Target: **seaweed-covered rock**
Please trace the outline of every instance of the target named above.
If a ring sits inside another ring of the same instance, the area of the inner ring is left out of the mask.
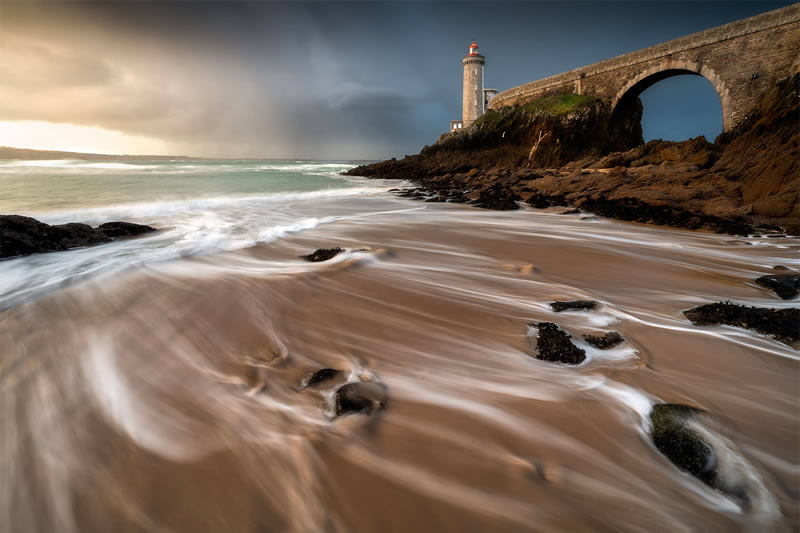
[[[323,248],[315,250],[313,253],[306,255],[300,257],[310,262],[320,262],[328,260],[334,257],[345,250],[338,247],[335,248]]]
[[[374,382],[358,382],[345,384],[336,391],[336,415],[340,416],[352,413],[359,413],[372,414],[385,408],[387,400],[387,393],[386,386],[380,383]]]
[[[604,335],[584,335],[584,340],[599,349],[606,350],[614,347],[625,341],[624,337],[617,332],[609,332]]]
[[[584,300],[577,300],[573,301],[557,301],[550,304],[551,308],[556,312],[561,312],[567,310],[591,310],[596,308],[598,304],[598,301]]]
[[[735,450],[735,445],[710,429],[717,425],[714,420],[702,410],[680,404],[658,404],[653,407],[649,417],[652,424],[651,438],[656,448],[676,466],[695,477],[710,487],[721,492],[733,500],[745,510],[750,510],[754,501],[760,501],[761,506],[774,505],[770,496],[752,474],[752,468]]]
[[[681,469],[688,472],[710,486],[714,486],[716,479],[715,469],[717,460],[713,449],[700,438],[698,434],[687,426],[687,422],[703,411],[688,406],[673,404],[656,404],[649,415],[652,423],[652,432],[651,437],[656,448]]]
[[[559,328],[557,324],[546,322],[542,322],[533,325],[538,329],[537,352],[537,358],[543,360],[551,362],[557,362],[572,365],[578,365],[586,359],[585,351],[574,345],[569,335],[564,331]]]
[[[329,380],[333,379],[342,374],[342,371],[334,369],[328,368],[324,368],[315,372],[308,380],[305,387],[310,387]]]
[[[684,315],[694,324],[702,326],[711,325],[726,325],[749,329],[764,334],[769,335],[782,342],[790,344],[800,341],[800,309],[796,308],[776,309],[751,307],[725,302],[720,302],[701,306],[684,311]]]
[[[793,273],[789,274],[785,274],[765,275],[760,277],[755,280],[757,284],[773,291],[782,299],[790,299],[796,296],[800,290],[800,274]]]

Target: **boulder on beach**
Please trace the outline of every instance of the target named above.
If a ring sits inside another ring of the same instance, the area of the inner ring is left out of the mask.
[[[312,253],[307,255],[301,256],[300,257],[310,262],[319,262],[326,261],[334,257],[345,250],[339,247],[334,248],[321,248],[316,250]]]
[[[785,274],[765,275],[758,278],[755,281],[758,285],[771,290],[782,299],[790,299],[796,297],[800,289],[800,274],[793,273],[789,274]]]
[[[575,365],[582,363],[586,358],[585,351],[574,345],[568,333],[560,329],[557,324],[548,322],[541,322],[532,326],[538,328],[538,337],[536,350],[538,359],[546,361]]]
[[[557,301],[550,304],[551,308],[556,312],[560,312],[568,310],[591,310],[596,308],[598,304],[598,301],[586,300],[576,300],[572,301]]]
[[[387,402],[387,387],[381,383],[375,382],[356,382],[346,384],[339,388],[336,393],[336,415],[340,416],[355,413],[371,414],[384,409]]]
[[[614,347],[625,341],[624,337],[617,332],[609,332],[603,335],[584,335],[584,340],[593,346],[599,349],[606,350]]]
[[[735,304],[728,302],[718,302],[711,304],[707,304],[684,311],[683,314],[695,325],[703,326],[714,325],[725,325],[749,329],[773,337],[777,340],[791,345],[800,341],[800,309],[796,308],[777,309],[752,307]]]
[[[61,251],[73,248],[97,245],[107,243],[119,237],[127,237],[155,231],[153,227],[123,222],[113,222],[104,224],[97,228],[82,223],[71,223],[56,225],[49,225],[30,217],[15,215],[0,215],[0,258],[6,258],[31,254]]]

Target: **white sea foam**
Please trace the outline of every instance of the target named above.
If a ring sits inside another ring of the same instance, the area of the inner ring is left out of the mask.
[[[166,162],[157,164],[133,162],[91,162],[72,160],[0,162],[0,167],[17,173],[2,178],[13,187],[18,179],[25,183],[11,190],[23,195],[30,179],[39,180],[48,189],[64,191],[63,207],[52,201],[45,205],[57,207],[43,212],[29,212],[15,207],[7,208],[19,214],[32,215],[43,222],[53,224],[79,222],[95,225],[117,220],[148,224],[158,228],[158,232],[101,246],[11,259],[0,263],[0,307],[7,307],[26,298],[99,274],[136,266],[160,264],[175,259],[235,250],[270,242],[342,219],[348,219],[386,210],[384,205],[359,202],[361,198],[385,195],[387,184],[350,177],[344,179],[336,173],[352,166],[344,163],[314,162],[291,163],[237,162]],[[151,188],[157,200],[99,202],[94,205],[91,196],[95,190],[112,198],[147,197]],[[88,192],[72,200],[71,179],[81,180],[76,187],[88,187]],[[158,192],[164,186],[191,196],[170,198]],[[171,172],[204,172],[202,177],[170,177]],[[231,190],[256,189],[253,193],[218,193],[220,185]],[[75,177],[61,177],[51,172],[65,170]],[[116,172],[125,172],[118,185],[113,177]],[[277,173],[275,178],[258,176],[265,171]],[[191,191],[195,178],[200,190]],[[295,190],[285,189],[297,183]]]
[[[246,208],[252,208],[263,204],[267,207],[272,207],[271,204],[311,201],[317,199],[331,199],[379,194],[384,189],[375,187],[353,187],[299,192],[286,192],[252,195],[208,197],[201,197],[173,200],[118,204],[112,206],[60,211],[37,216],[39,220],[51,224],[56,224],[78,221],[91,224],[98,224],[114,220],[140,220],[151,219],[157,226],[161,217],[211,210]]]

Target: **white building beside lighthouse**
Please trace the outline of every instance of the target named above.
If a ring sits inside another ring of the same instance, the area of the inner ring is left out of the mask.
[[[498,91],[494,89],[484,89],[484,73],[485,57],[478,53],[478,46],[474,40],[469,48],[469,53],[462,58],[463,72],[462,105],[462,120],[451,121],[450,131],[458,131],[468,127],[478,118],[483,115],[488,104]]]

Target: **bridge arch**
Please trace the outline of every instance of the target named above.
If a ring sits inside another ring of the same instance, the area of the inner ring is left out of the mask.
[[[685,75],[693,75],[702,76],[710,82],[719,96],[722,112],[722,132],[729,131],[733,126],[734,113],[729,90],[722,78],[711,67],[692,61],[674,61],[669,58],[667,60],[638,73],[624,84],[611,100],[611,127],[623,120],[636,106],[637,99],[647,89],[658,82],[674,76]]]

